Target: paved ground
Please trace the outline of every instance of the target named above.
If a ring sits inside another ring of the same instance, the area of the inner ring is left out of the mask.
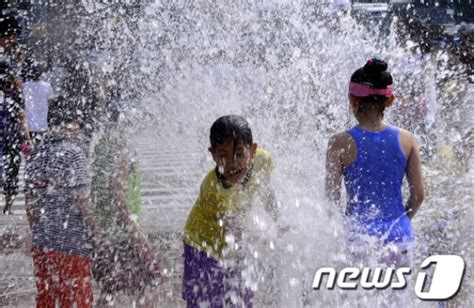
[[[150,134],[142,133],[133,138],[133,144],[136,149],[142,177],[142,212],[141,225],[148,234],[158,248],[162,272],[165,278],[160,307],[179,307],[184,305],[180,298],[180,280],[182,269],[181,250],[182,252],[181,233],[188,213],[197,195],[200,180],[204,175],[196,166],[201,165],[202,151],[197,143],[191,139],[186,142],[174,143],[174,138],[161,138],[157,136],[149,139]],[[14,215],[6,216],[0,215],[0,306],[21,307],[34,307],[35,288],[31,258],[28,251],[30,239],[25,213],[24,198],[21,194],[14,204]],[[130,307],[130,299],[123,297],[119,301],[121,306]],[[3,199],[0,199],[0,204],[3,204]]]

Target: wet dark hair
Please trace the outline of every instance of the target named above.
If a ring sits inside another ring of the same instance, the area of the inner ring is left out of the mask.
[[[11,66],[7,61],[0,61],[0,83],[3,84],[7,81],[7,79],[12,75],[12,71]]]
[[[351,82],[360,84],[364,84],[376,89],[386,89],[388,86],[393,84],[393,79],[391,75],[387,70],[388,66],[386,62],[377,58],[373,58],[365,63],[364,67],[360,68],[353,73],[351,77]],[[367,97],[358,97],[358,99],[361,103],[359,107],[359,112],[363,113],[370,107],[375,105],[376,109],[383,114],[385,107],[385,102],[389,99],[385,96],[377,95],[372,95]]]
[[[250,126],[246,119],[240,116],[236,115],[227,115],[219,118],[215,121],[211,127],[210,132],[210,142],[212,148],[216,148],[218,144],[221,144],[230,140],[234,140],[234,148],[238,141],[242,140],[247,147],[251,146],[253,142],[252,133]]]
[[[19,31],[19,26],[14,15],[10,13],[5,15],[1,14],[0,15],[0,36],[10,36],[18,33]]]
[[[120,108],[117,104],[117,103],[110,101],[108,101],[106,107],[106,120],[110,123],[116,123],[119,121],[120,113]]]
[[[27,80],[32,80],[36,81],[40,79],[41,76],[45,70],[45,65],[36,61],[29,61],[26,65],[24,74],[24,78]]]
[[[94,121],[98,120],[96,104],[97,101],[89,70],[87,64],[75,61],[72,61],[66,65],[66,76],[61,85],[61,93],[49,107],[48,118],[48,124],[55,126],[64,124],[68,124],[78,119],[86,128],[86,134],[92,134]]]
[[[66,125],[78,120],[83,126],[84,122],[84,114],[76,104],[69,102],[62,96],[58,96],[55,100],[50,103],[48,109],[48,124],[50,127],[57,126]]]
[[[70,106],[74,106],[80,110],[87,127],[87,133],[90,134],[97,128],[101,117],[105,111],[105,106],[100,105],[97,96],[97,91],[96,84],[93,82],[91,74],[86,63],[75,62],[73,61],[66,66],[67,74],[61,86],[61,94]]]
[[[11,72],[11,68],[10,64],[6,61],[0,61],[0,75],[6,75],[10,73]]]

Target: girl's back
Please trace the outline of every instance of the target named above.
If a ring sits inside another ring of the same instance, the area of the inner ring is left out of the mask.
[[[341,182],[344,177],[348,200],[346,215],[349,221],[350,235],[362,234],[374,236],[387,242],[413,241],[413,236],[410,220],[419,208],[424,197],[424,192],[419,151],[417,149],[415,137],[407,131],[387,124],[383,121],[385,108],[391,107],[395,99],[393,92],[393,78],[387,70],[387,64],[377,59],[367,61],[365,66],[355,71],[351,78],[349,86],[349,104],[359,125],[349,130],[335,135],[329,140],[326,168],[326,193],[329,200],[338,203],[341,199]],[[404,207],[401,190],[405,174],[409,183],[410,197]]]
[[[355,160],[348,166],[344,170],[344,179],[347,191],[350,197],[349,204],[346,212],[349,215],[358,215],[361,220],[369,220],[383,217],[386,219],[395,219],[401,216],[404,212],[401,191],[401,186],[407,164],[407,159],[399,144],[399,128],[390,125],[379,132],[373,132],[355,127],[348,131],[356,144],[357,156]]]
[[[348,133],[354,146],[347,145],[355,150],[352,154],[353,158],[350,164],[346,165],[343,170],[344,180],[348,197],[348,204],[346,210],[347,217],[363,223],[356,226],[363,226],[363,233],[380,237],[384,237],[389,241],[413,240],[412,229],[403,204],[401,187],[408,163],[408,157],[403,148],[400,141],[400,129],[394,126],[389,125],[380,131],[374,132],[357,127],[350,129]]]

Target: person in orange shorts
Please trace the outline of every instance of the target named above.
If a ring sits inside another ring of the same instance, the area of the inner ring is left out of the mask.
[[[40,307],[83,308],[92,307],[93,303],[91,258],[97,238],[97,227],[94,210],[90,198],[90,182],[85,154],[79,145],[84,134],[84,125],[77,108],[64,99],[60,99],[49,106],[48,119],[50,129],[47,139],[32,151],[26,162],[25,181],[25,197],[28,220],[32,233],[32,254],[35,272],[37,289],[36,306]]]
[[[93,295],[92,282],[90,270],[91,266],[91,260],[89,259],[54,251],[48,252],[40,248],[34,247],[32,252],[38,291],[36,299],[37,307],[54,307],[57,301],[60,307],[71,307],[75,303],[80,307],[90,307],[93,300]]]

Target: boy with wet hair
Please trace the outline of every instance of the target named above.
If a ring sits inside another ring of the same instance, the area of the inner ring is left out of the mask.
[[[198,199],[190,212],[184,232],[184,268],[182,296],[187,302],[187,307],[197,307],[203,304],[213,307],[221,307],[229,305],[251,307],[253,294],[251,290],[245,287],[242,277],[242,270],[236,252],[242,245],[243,220],[257,197],[264,199],[265,209],[276,219],[276,209],[273,194],[269,184],[270,176],[274,166],[273,160],[270,154],[253,143],[252,132],[247,121],[242,116],[228,115],[216,120],[210,130],[210,152],[217,166],[208,173],[202,183]]]

